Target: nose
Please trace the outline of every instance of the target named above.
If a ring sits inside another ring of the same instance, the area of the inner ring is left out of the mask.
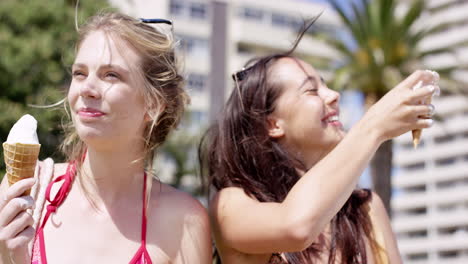
[[[92,98],[96,99],[100,98],[100,94],[97,87],[97,78],[94,78],[91,74],[83,81],[79,91],[79,96],[85,98]]]
[[[324,94],[324,100],[325,104],[330,105],[337,105],[339,102],[340,98],[340,94],[336,91],[331,89],[326,86],[325,85]]]

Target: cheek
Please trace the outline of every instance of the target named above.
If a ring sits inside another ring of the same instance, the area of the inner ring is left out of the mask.
[[[67,98],[68,102],[72,108],[75,105],[79,97],[79,92],[72,83],[70,86],[67,94]]]
[[[114,96],[109,96],[108,100],[109,104],[113,105],[115,107],[114,110],[119,113],[120,116],[132,119],[136,122],[140,122],[140,119],[144,119],[145,113],[145,103],[142,97],[132,93],[120,93],[118,94],[114,94]]]

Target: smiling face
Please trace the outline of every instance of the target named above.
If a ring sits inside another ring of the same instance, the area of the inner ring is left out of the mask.
[[[339,93],[328,88],[313,67],[306,63],[300,60],[292,58],[282,58],[273,65],[271,73],[281,85],[282,92],[277,101],[274,112],[269,117],[269,135],[277,140],[292,153],[305,162],[308,167],[312,166],[313,164],[329,152],[344,136],[342,125],[339,120]]]
[[[68,100],[70,104],[72,119],[79,137],[89,146],[94,143],[96,147],[109,149],[118,144],[123,146],[137,142],[141,142],[145,126],[146,106],[141,92],[144,82],[139,72],[140,57],[130,46],[123,41],[101,31],[94,31],[89,34],[80,45],[72,70],[73,77],[68,94]]]

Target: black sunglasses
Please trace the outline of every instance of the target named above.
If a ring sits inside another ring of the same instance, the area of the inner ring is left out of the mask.
[[[172,26],[173,25],[172,21],[165,19],[156,18],[152,19],[140,18],[140,21],[144,23],[157,24],[164,23],[162,24],[167,24]]]
[[[236,72],[231,75],[234,81],[242,81],[247,75],[250,70],[252,70],[253,66],[256,66],[254,65],[247,68],[243,68],[240,70]]]

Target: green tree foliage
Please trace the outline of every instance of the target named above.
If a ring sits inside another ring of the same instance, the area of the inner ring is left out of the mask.
[[[40,1],[24,0],[1,0],[0,6],[0,141],[4,142],[12,125],[24,114],[31,113],[38,121],[38,132],[40,143],[42,144],[40,158],[51,156],[60,159],[60,155],[57,150],[61,134],[61,123],[64,116],[64,109],[43,109],[33,108],[27,105],[47,105],[55,103],[64,98],[70,79],[69,71],[74,55],[74,42],[77,36],[75,25],[75,1],[57,0]],[[77,11],[79,24],[85,18],[108,6],[106,1],[89,1],[80,1]],[[4,163],[0,162],[0,171],[4,171]],[[3,151],[0,158],[3,162]]]
[[[451,25],[443,24],[429,29],[417,21],[427,9],[427,3],[423,0],[405,1],[383,0],[362,0],[350,1],[351,8],[349,12],[335,0],[328,0],[341,19],[347,34],[345,39],[342,34],[322,36],[341,54],[340,59],[332,63],[331,67],[335,74],[330,85],[336,89],[356,89],[364,92],[367,107],[374,103],[412,72],[417,69],[424,69],[424,59],[429,56],[453,53],[456,46],[452,47],[422,50],[420,44],[423,40],[433,34],[445,29]],[[378,150],[371,163],[371,172],[374,189],[382,198],[388,211],[390,207],[391,185],[390,180],[392,164],[392,141],[384,143]],[[443,67],[434,69],[441,75],[441,85],[446,93],[448,88],[452,91],[463,91],[462,88],[468,86],[452,78],[454,71],[461,69],[458,67]],[[397,3],[406,3],[408,9],[397,11]],[[460,43],[461,46],[467,43]]]
[[[164,182],[171,185],[176,188],[190,193],[195,196],[199,196],[203,195],[204,189],[206,183],[199,173],[198,145],[207,126],[206,122],[201,118],[187,109],[177,130],[172,131],[167,139],[158,151],[159,158],[156,161],[155,166],[156,174],[161,176],[160,179]]]

